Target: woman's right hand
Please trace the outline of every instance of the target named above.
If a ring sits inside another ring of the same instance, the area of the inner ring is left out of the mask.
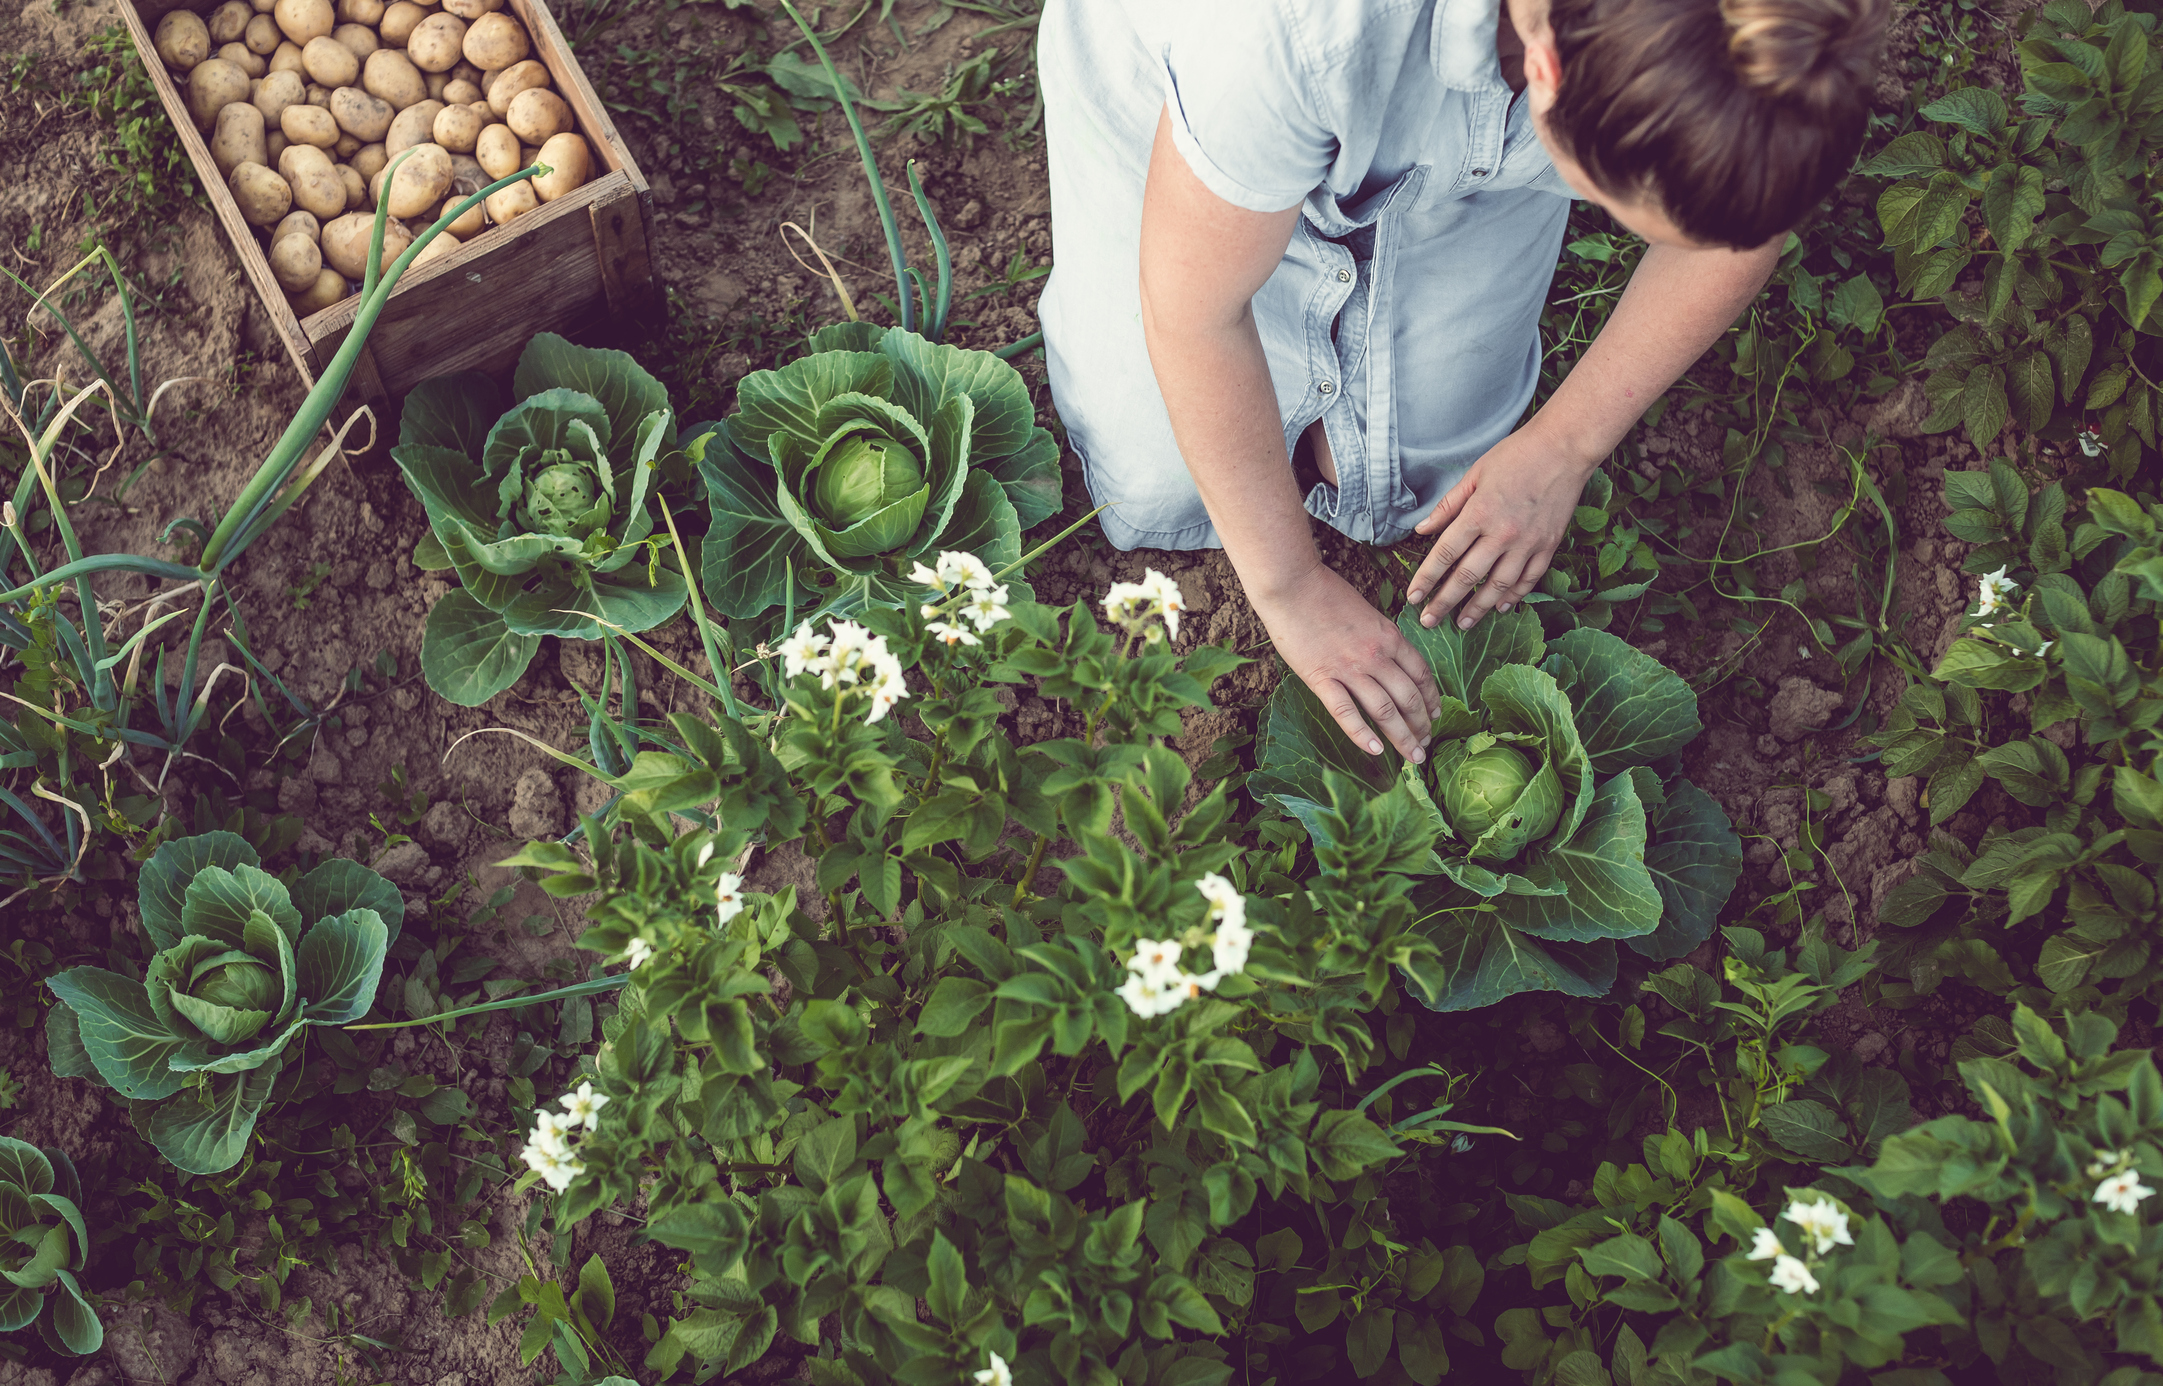
[[[1304,681],[1353,743],[1378,756],[1384,748],[1375,727],[1410,761],[1423,762],[1432,719],[1440,712],[1440,692],[1430,667],[1387,617],[1372,606],[1340,575],[1318,562],[1267,595],[1249,590],[1248,598],[1272,635],[1277,651],[1295,675]]]

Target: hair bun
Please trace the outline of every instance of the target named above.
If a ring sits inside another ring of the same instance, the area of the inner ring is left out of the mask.
[[[1720,0],[1720,11],[1728,31],[1728,54],[1743,85],[1777,99],[1809,101],[1831,99],[1860,79],[1866,82],[1884,33],[1890,9],[1888,0]]]

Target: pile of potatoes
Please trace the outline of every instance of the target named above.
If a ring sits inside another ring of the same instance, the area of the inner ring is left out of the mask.
[[[496,0],[246,0],[226,0],[207,19],[184,8],[166,13],[154,32],[155,51],[182,82],[190,111],[246,220],[266,233],[270,269],[301,317],[331,306],[353,292],[364,275],[376,204],[389,203],[382,262],[386,267],[416,239],[406,220],[423,229],[487,183],[539,162],[552,172],[506,187],[460,218],[422,252],[421,261],[448,254],[491,224],[501,225],[584,184],[593,168],[592,153],[519,22]],[[414,149],[385,189],[384,171],[395,155]]]

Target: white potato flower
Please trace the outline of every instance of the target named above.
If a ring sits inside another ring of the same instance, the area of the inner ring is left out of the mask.
[[[1178,974],[1146,973],[1135,970],[1116,991],[1138,1017],[1149,1018],[1175,1010],[1186,998],[1178,984]]]
[[[984,562],[971,552],[948,551],[940,553],[936,575],[942,590],[956,584],[974,590],[979,590],[991,587],[995,580],[994,574]]]
[[[1009,588],[1006,584],[993,587],[973,588],[961,614],[973,622],[979,632],[987,632],[999,622],[1008,619],[1011,614],[1006,604],[1009,598]]]
[[[2009,608],[2011,597],[2019,591],[2018,586],[2009,579],[2005,565],[1996,570],[1979,578],[1978,609],[1975,614],[1979,617],[1991,616]]]
[[[1831,1200],[1822,1196],[1813,1203],[1805,1204],[1798,1200],[1792,1202],[1781,1217],[1797,1225],[1807,1238],[1814,1239],[1818,1255],[1826,1254],[1836,1245],[1854,1245],[1848,1226],[1848,1216]]]
[[[722,873],[716,883],[717,917],[717,927],[725,925],[740,914],[744,907],[742,888],[743,882],[739,873]]]
[[[565,1121],[571,1125],[581,1125],[587,1130],[598,1129],[600,1111],[610,1100],[607,1095],[596,1092],[589,1081],[582,1081],[578,1088],[562,1095],[559,1100],[566,1112]]]
[[[1760,1227],[1754,1230],[1752,1247],[1745,1258],[1753,1261],[1770,1259],[1787,1255],[1785,1248],[1770,1228]]]
[[[947,584],[940,574],[920,561],[913,563],[908,579],[914,583],[944,591]]]
[[[2128,1150],[2123,1152],[2106,1149],[2098,1149],[2095,1153],[2095,1159],[2087,1166],[2086,1173],[2090,1178],[2100,1178],[2108,1174],[2120,1164],[2128,1162],[2134,1158],[2134,1151]]]
[[[1790,1294],[1801,1293],[1814,1294],[1819,1290],[1820,1284],[1805,1264],[1795,1257],[1783,1254],[1778,1257],[1769,1279],[1772,1285]]]
[[[1178,963],[1183,947],[1177,940],[1163,940],[1139,939],[1136,943],[1136,952],[1128,959],[1127,966],[1130,971],[1147,976],[1175,976],[1179,973]]]
[[[627,945],[623,959],[631,970],[636,970],[652,957],[655,951],[651,943],[642,937],[634,937]]]
[[[1170,636],[1176,638],[1181,613],[1186,609],[1183,593],[1177,582],[1156,570],[1148,569],[1141,587],[1154,598],[1163,617]]]
[[[1008,1363],[995,1352],[989,1354],[990,1366],[986,1369],[975,1372],[972,1377],[978,1386],[1012,1386],[1012,1376]]]
[[[800,625],[795,633],[784,641],[780,647],[786,677],[793,678],[807,671],[823,673],[822,658],[830,644],[827,638],[817,634],[807,621]]]
[[[926,627],[927,634],[950,646],[976,647],[981,644],[980,638],[963,626],[939,620],[930,620]],[[927,612],[934,608],[926,608]]]
[[[2113,1211],[2135,1215],[2141,1202],[2154,1194],[2156,1190],[2142,1184],[2137,1171],[2128,1170],[2103,1180],[2097,1187],[2092,1197],[2094,1201]]]

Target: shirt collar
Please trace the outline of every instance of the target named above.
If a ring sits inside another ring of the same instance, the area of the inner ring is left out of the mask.
[[[1496,55],[1496,37],[1501,0],[1437,0],[1431,30],[1431,60],[1439,81],[1447,88],[1476,91],[1505,86]]]

